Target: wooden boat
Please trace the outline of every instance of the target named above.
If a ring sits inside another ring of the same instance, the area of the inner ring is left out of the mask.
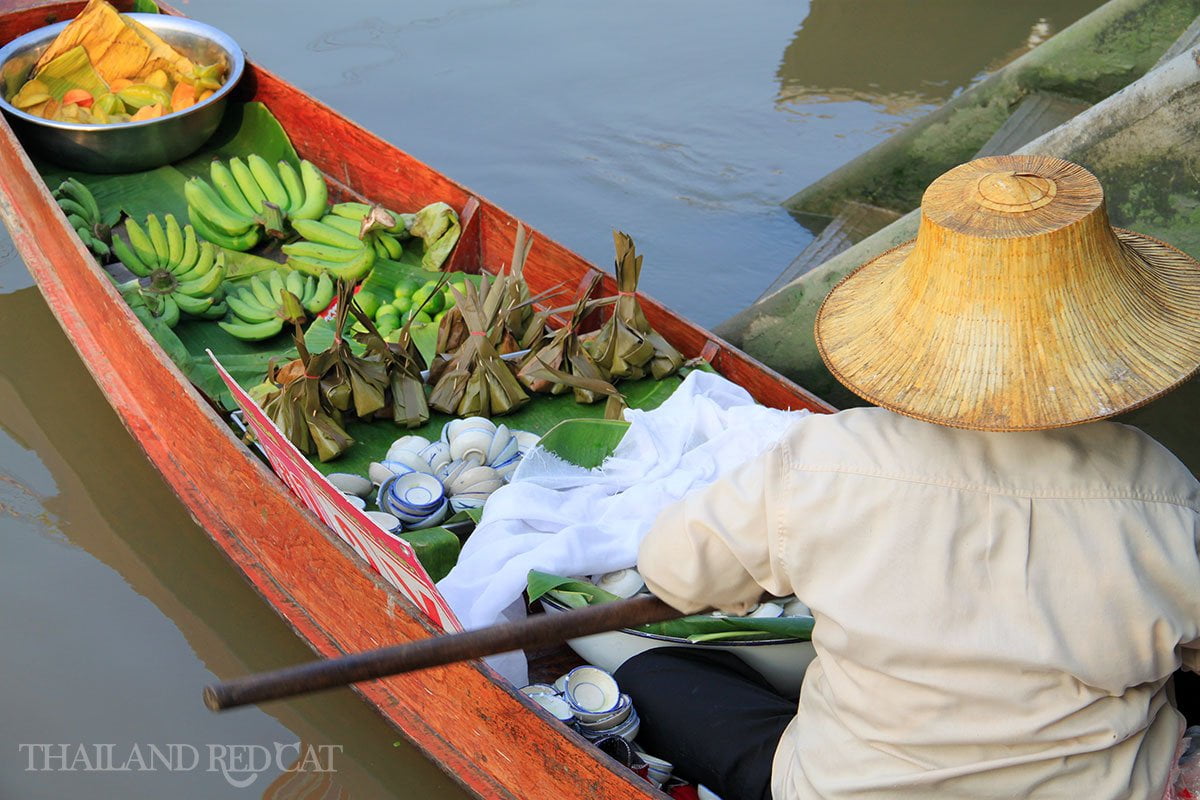
[[[0,123],[0,214],[54,314],[118,416],[190,512],[266,600],[319,656],[332,656],[435,635],[441,631],[422,610],[373,569],[240,440],[227,420],[191,385],[142,326],[72,230],[10,127]],[[587,796],[598,800],[663,795],[551,718],[481,663],[463,663],[356,686],[364,699],[470,792],[481,797],[557,798]],[[344,196],[369,196],[394,208],[418,207],[438,199],[462,210],[463,235],[453,256],[455,267],[475,272],[484,264],[502,264],[512,250],[517,220],[489,202],[347,120],[269,72],[250,63],[238,90],[239,99],[261,101],[276,115],[300,154],[324,170],[334,191]],[[649,298],[641,298],[648,318],[687,358],[704,358],[719,372],[748,389],[759,402],[776,407],[830,410],[822,401]],[[533,292],[559,284],[582,286],[598,269],[540,234],[524,271]],[[0,44],[48,23],[77,15],[83,2],[38,3],[34,0],[0,0]],[[611,276],[605,275],[603,289],[615,292]]]

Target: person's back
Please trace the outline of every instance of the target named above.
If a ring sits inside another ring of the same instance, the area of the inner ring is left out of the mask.
[[[755,600],[762,587],[777,595],[797,594],[814,610],[817,658],[806,675],[797,716],[780,742],[772,774],[775,798],[1029,797],[1160,798],[1183,721],[1168,703],[1163,686],[1180,664],[1181,644],[1200,644],[1200,485],[1175,457],[1138,430],[1109,421],[1052,431],[992,433],[945,428],[874,408],[801,419],[775,451],[665,512],[644,542],[639,562],[648,584],[662,598],[682,605],[695,586],[708,586],[705,599],[724,608]],[[697,531],[717,531],[739,566],[721,565],[703,553],[718,544]],[[745,489],[767,498],[757,513],[746,514]]]
[[[814,640],[821,658],[806,680],[799,713],[776,758],[775,784],[790,787],[782,796],[857,797],[928,797],[934,788],[946,796],[1067,797],[1086,786],[1088,798],[1160,797],[1183,721],[1167,702],[1163,685],[1180,665],[1180,644],[1200,640],[1200,560],[1197,555],[1200,485],[1173,456],[1136,429],[1104,422],[1049,432],[991,433],[944,428],[875,409],[861,409],[799,425],[788,441],[789,472],[782,552],[792,587],[813,609],[818,620]]]

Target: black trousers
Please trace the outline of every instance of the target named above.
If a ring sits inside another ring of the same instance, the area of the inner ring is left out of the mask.
[[[629,694],[642,721],[636,742],[649,754],[672,762],[677,776],[706,786],[726,800],[772,800],[770,787],[772,760],[783,731],[797,713],[797,703],[778,694],[759,673],[729,653],[670,647],[649,650],[628,660],[614,674],[623,692]]]

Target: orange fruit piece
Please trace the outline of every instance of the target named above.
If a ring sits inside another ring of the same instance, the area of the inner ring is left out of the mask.
[[[62,103],[64,106],[68,104],[75,104],[83,108],[90,108],[94,101],[94,97],[86,90],[77,88],[67,91],[62,98]]]
[[[144,106],[136,111],[131,117],[131,121],[137,121],[157,118],[162,116],[164,112],[162,104],[155,103],[150,105]]]
[[[111,93],[118,93],[134,83],[130,78],[119,78],[112,80],[109,84],[109,89]]]
[[[170,103],[173,110],[179,111],[193,105],[196,101],[195,89],[193,85],[181,82],[176,85],[172,93]]]

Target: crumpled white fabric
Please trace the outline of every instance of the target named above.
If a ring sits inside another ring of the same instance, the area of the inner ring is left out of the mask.
[[[596,471],[575,467],[537,448],[525,457],[509,484],[496,491],[489,499],[480,524],[464,545],[457,565],[437,586],[467,629],[492,625],[521,597],[530,569],[567,576],[587,576],[635,566],[639,543],[661,510],[691,490],[706,484],[777,443],[791,423],[810,412],[777,410],[758,405],[744,389],[715,374],[694,370],[659,408],[648,411],[630,409],[624,413],[631,426],[611,457]],[[504,674],[520,674],[497,661],[492,664]]]

